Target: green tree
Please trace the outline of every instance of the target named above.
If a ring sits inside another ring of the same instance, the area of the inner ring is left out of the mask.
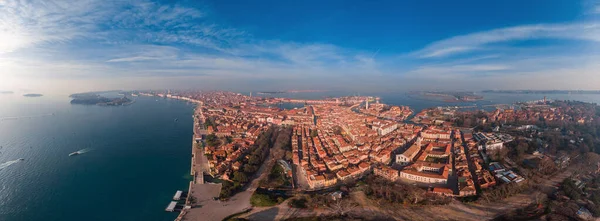
[[[232,180],[236,182],[243,183],[247,183],[248,181],[248,179],[245,173],[238,171],[237,171],[233,173],[235,174],[234,175]]]
[[[251,165],[252,164],[247,164],[243,167],[245,168],[243,169],[245,173],[250,174],[252,174],[256,172],[257,170],[257,166]]]
[[[206,136],[206,142],[208,146],[213,146],[213,147],[221,145],[220,144],[220,142],[218,137],[214,134],[210,134]]]
[[[526,152],[529,148],[529,145],[525,142],[519,142],[519,143],[516,148],[517,153],[517,157],[518,159],[522,159],[522,158]]]
[[[249,164],[254,165],[259,165],[261,162],[261,160],[259,156],[255,155],[250,155],[248,161]]]

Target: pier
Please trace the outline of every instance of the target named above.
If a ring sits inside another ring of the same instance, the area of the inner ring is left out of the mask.
[[[178,190],[173,197],[173,200],[180,200],[182,195],[183,191]]]
[[[169,212],[173,212],[175,209],[177,205],[177,202],[175,201],[171,201],[165,210],[165,211]]]

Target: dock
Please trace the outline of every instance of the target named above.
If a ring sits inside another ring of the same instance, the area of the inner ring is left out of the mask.
[[[165,211],[169,212],[173,212],[175,209],[177,205],[177,202],[175,201],[171,201],[165,210]]]
[[[173,195],[173,200],[177,200],[176,201],[180,200],[182,195],[183,191],[179,190],[177,191],[176,192],[174,196]]]

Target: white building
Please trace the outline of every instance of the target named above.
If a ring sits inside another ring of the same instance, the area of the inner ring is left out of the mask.
[[[421,150],[420,143],[415,143],[417,144],[414,144],[403,153],[401,154],[397,154],[396,157],[396,163],[400,165],[407,165],[411,163],[419,152]]]
[[[380,136],[384,136],[392,132],[398,128],[398,124],[392,124],[390,125],[386,125],[378,128],[378,132]]]

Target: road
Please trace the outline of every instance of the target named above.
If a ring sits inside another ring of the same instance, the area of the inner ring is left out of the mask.
[[[258,170],[252,182],[242,191],[234,195],[227,201],[214,200],[215,197],[218,197],[221,189],[221,184],[193,184],[192,189],[192,194],[196,199],[197,205],[200,205],[200,207],[193,208],[188,211],[183,220],[200,221],[220,221],[232,214],[242,212],[247,209],[251,208],[250,199],[255,190],[258,188],[260,180],[264,179],[268,174],[270,169],[276,161],[272,158],[273,153],[270,153],[267,158]]]

